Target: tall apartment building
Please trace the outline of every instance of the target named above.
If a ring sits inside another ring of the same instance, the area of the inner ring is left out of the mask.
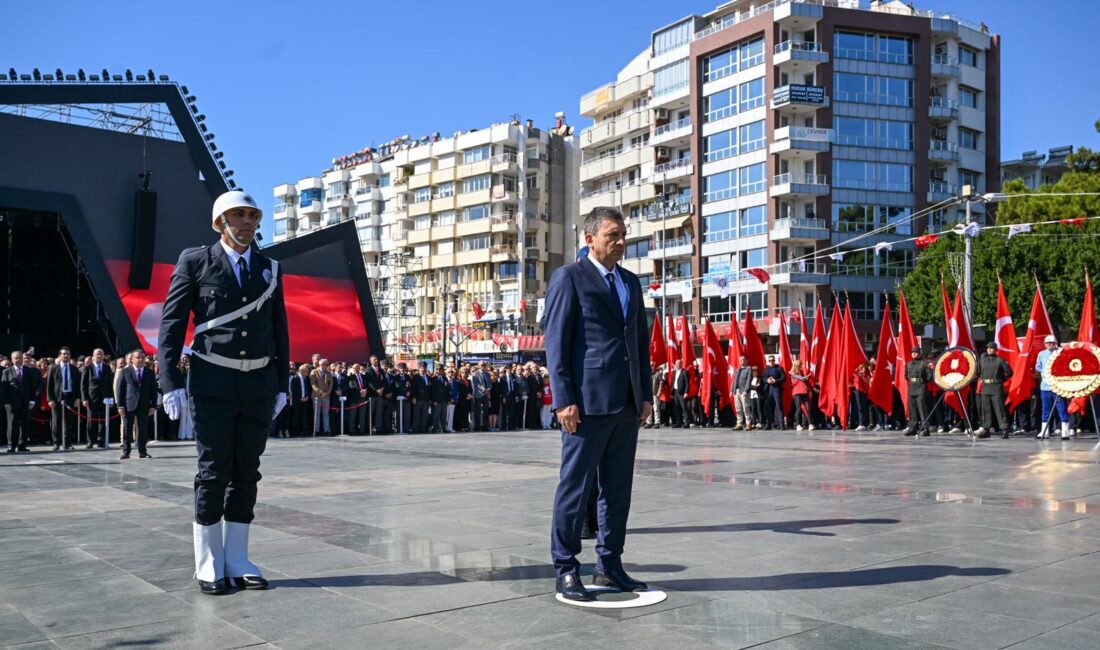
[[[914,265],[914,245],[900,242],[890,250],[853,252],[835,260],[824,251],[872,230],[882,230],[849,246],[853,249],[912,237],[960,218],[960,207],[913,219],[913,213],[957,195],[965,184],[984,192],[996,189],[999,179],[999,39],[984,26],[894,1],[862,4],[857,0],[778,0],[766,4],[736,0],[703,15],[690,15],[652,33],[649,47],[621,70],[616,80],[583,96],[579,109],[595,123],[581,132],[581,214],[598,204],[621,205],[628,218],[628,265],[640,273],[656,307],[667,301],[668,311],[728,322],[732,307],[761,319],[801,303],[810,314],[819,302],[831,305],[833,292],[847,294],[857,320],[878,320],[887,294]],[[742,271],[757,266],[770,270],[766,285]],[[727,279],[732,296],[720,296],[719,279]]]
[[[475,311],[485,310],[482,319],[496,322],[485,330],[506,334],[536,334],[535,314],[552,271],[576,254],[576,174],[579,156],[571,130],[560,113],[555,128],[548,130],[515,120],[442,138],[438,134],[418,139],[401,138],[334,159],[333,167],[318,175],[274,187],[275,242],[348,220],[355,220],[388,354],[435,354],[440,347],[445,305],[458,306],[448,317],[447,327],[472,325]],[[463,353],[491,352],[492,340],[466,343]]]

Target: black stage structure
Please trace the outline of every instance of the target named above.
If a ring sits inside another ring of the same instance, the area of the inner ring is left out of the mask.
[[[210,228],[210,211],[215,197],[236,186],[188,87],[149,75],[91,75],[21,75],[0,73],[0,254],[0,353],[34,346],[39,354],[54,354],[60,345],[69,345],[78,355],[100,345],[117,354],[139,347],[154,350],[159,314],[171,269],[183,247],[213,244],[218,236]],[[291,323],[292,356],[299,361],[316,351],[336,359],[361,360],[384,349],[354,223],[345,222],[262,250],[283,264]]]

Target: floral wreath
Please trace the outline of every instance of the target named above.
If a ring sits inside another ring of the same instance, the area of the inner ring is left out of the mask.
[[[963,347],[953,347],[945,350],[937,359],[934,365],[934,382],[942,389],[948,391],[960,391],[970,384],[975,378],[977,373],[977,358],[973,350]]]
[[[1100,347],[1088,342],[1073,342],[1066,344],[1053,352],[1044,367],[1043,378],[1050,385],[1053,392],[1066,399],[1090,395],[1100,387]]]

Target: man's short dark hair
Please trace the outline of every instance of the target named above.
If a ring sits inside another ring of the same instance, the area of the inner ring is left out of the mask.
[[[144,355],[142,356],[147,356],[143,348],[139,348],[132,350],[129,354],[135,356],[139,354]]]
[[[585,219],[584,224],[584,233],[593,235],[597,234],[604,221],[610,219],[622,222],[624,219],[623,213],[618,209],[610,206],[597,206],[591,210]]]
[[[63,346],[59,348],[59,350],[58,354],[60,355],[61,352],[69,352],[71,355],[71,349],[67,346]]]

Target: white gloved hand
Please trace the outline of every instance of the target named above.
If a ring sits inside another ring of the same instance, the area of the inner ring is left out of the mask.
[[[187,398],[185,389],[176,389],[163,396],[163,407],[170,420],[176,421],[180,418],[182,411],[186,404]]]
[[[272,418],[273,421],[279,414],[285,406],[287,402],[287,393],[283,392],[279,392],[276,396]]]

